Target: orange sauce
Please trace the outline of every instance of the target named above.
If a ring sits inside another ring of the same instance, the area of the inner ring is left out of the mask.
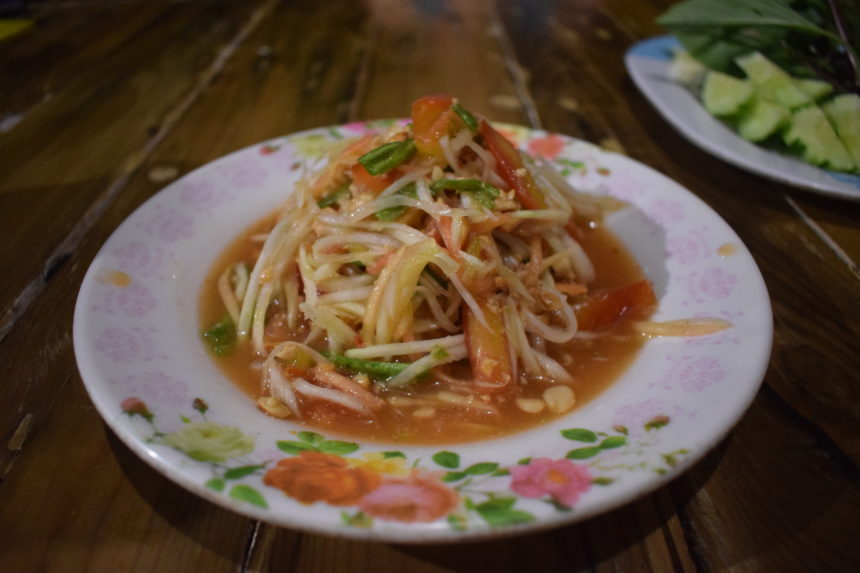
[[[350,438],[391,443],[416,444],[459,443],[493,438],[518,432],[547,422],[557,417],[545,408],[539,413],[528,413],[517,407],[516,398],[541,398],[545,390],[555,384],[536,381],[518,385],[514,394],[472,399],[476,406],[491,404],[496,410],[495,414],[484,413],[481,408],[439,407],[425,402],[447,388],[445,382],[426,380],[404,389],[380,391],[379,396],[413,403],[405,407],[387,406],[370,421],[339,407],[325,404],[310,407],[304,423],[321,431]],[[611,385],[628,367],[646,339],[634,331],[629,323],[623,323],[594,337],[578,338],[562,345],[548,343],[549,355],[565,366],[574,378],[575,409],[589,402]],[[594,289],[625,286],[644,278],[642,271],[627,250],[613,234],[599,226],[585,231],[580,241],[596,268],[597,280],[588,287]],[[227,266],[243,260],[251,266],[261,244],[248,240],[252,235],[266,232],[272,225],[270,218],[253,226],[228,248],[213,265],[201,292],[201,331],[224,317],[225,311],[216,288],[217,279]],[[254,401],[261,396],[260,357],[247,345],[237,347],[228,357],[213,357],[226,376]]]

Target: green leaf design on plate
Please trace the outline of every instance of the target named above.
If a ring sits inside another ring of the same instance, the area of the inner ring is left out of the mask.
[[[467,522],[466,518],[461,515],[457,514],[448,514],[447,521],[451,527],[453,529],[457,531],[465,531],[467,528]]]
[[[644,424],[644,427],[646,430],[659,429],[665,426],[670,422],[670,417],[663,415],[659,415]]]
[[[605,439],[600,443],[599,447],[602,449],[611,449],[620,447],[626,445],[627,441],[626,437],[622,436],[613,436]]]
[[[218,492],[222,492],[224,490],[226,483],[224,479],[218,478],[213,478],[204,483],[208,487],[213,490]]]
[[[244,484],[240,484],[235,486],[230,490],[229,495],[232,499],[245,502],[263,508],[269,508],[264,498],[257,490],[250,486]]]
[[[561,431],[562,436],[566,439],[588,443],[595,443],[598,438],[596,433],[590,430],[581,428],[574,428]]]
[[[345,511],[341,511],[341,518],[346,525],[365,528],[371,527],[373,523],[373,518],[361,511],[359,511],[351,515]]]
[[[442,477],[442,481],[446,482],[450,482],[457,481],[463,479],[469,475],[464,472],[446,472],[446,474]]]
[[[602,451],[600,447],[585,447],[571,450],[565,455],[569,459],[586,459],[594,456],[598,454]]]
[[[229,469],[230,470],[225,471],[224,476],[225,479],[233,480],[240,479],[248,475],[252,474],[258,470],[263,468],[263,465],[247,465]]]
[[[356,443],[350,442],[331,440],[327,440],[320,443],[318,446],[320,452],[341,456],[357,451],[359,447]]]
[[[505,476],[510,474],[510,471],[506,468],[500,468],[493,472],[491,475],[495,477],[496,476]]]
[[[318,451],[315,446],[303,442],[289,441],[277,441],[276,444],[279,449],[290,454],[297,455],[304,451]]]
[[[603,486],[612,484],[614,481],[614,479],[607,477],[597,477],[592,480],[592,484],[599,485]]]
[[[450,451],[440,451],[432,456],[433,461],[440,466],[451,469],[457,468],[461,462],[458,454]]]
[[[534,516],[530,513],[520,510],[513,509],[516,498],[495,498],[477,505],[474,509],[490,526],[504,526],[530,522],[535,520]]]
[[[495,471],[498,467],[498,463],[484,462],[471,465],[463,470],[466,474],[473,475],[478,475],[491,473]]]
[[[386,452],[382,452],[383,456],[383,459],[396,458],[406,458],[406,456],[403,452],[397,451],[384,451]]]
[[[525,457],[518,460],[517,464],[520,465],[526,465],[530,463],[533,458],[531,457]]]
[[[324,436],[314,432],[308,431],[301,431],[297,433],[297,437],[302,441],[315,446],[319,444],[325,440]]]

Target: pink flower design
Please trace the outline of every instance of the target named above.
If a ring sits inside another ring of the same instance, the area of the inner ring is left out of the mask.
[[[548,159],[554,159],[560,154],[564,147],[564,139],[555,134],[535,139],[529,142],[528,147],[529,152],[535,155],[541,156]]]
[[[712,267],[700,272],[692,273],[686,280],[686,288],[690,298],[684,302],[685,306],[691,303],[701,303],[716,300],[723,300],[727,298],[731,295],[738,280],[736,276],[718,267]]]
[[[669,254],[672,259],[683,265],[687,265],[692,263],[711,254],[711,250],[707,242],[703,237],[701,231],[694,231],[687,234],[672,237],[667,240],[666,247]]]
[[[135,241],[115,250],[111,254],[115,261],[118,268],[124,272],[131,273],[139,277],[151,276],[157,273],[162,261],[163,253],[160,248]]]
[[[157,307],[158,303],[150,291],[140,284],[133,283],[128,286],[120,289],[116,288],[111,288],[105,291],[101,306],[95,306],[93,310],[103,310],[109,314],[115,314],[120,313],[131,318],[141,318]]]
[[[193,220],[191,216],[171,209],[165,209],[156,205],[156,214],[149,219],[143,226],[147,233],[163,241],[170,243],[191,237],[194,233],[193,226]]]
[[[384,478],[378,487],[363,497],[359,505],[362,511],[374,517],[408,523],[435,521],[454,510],[459,502],[458,494],[440,481],[436,476],[428,473],[415,471],[408,478]]]
[[[188,392],[186,383],[169,375],[162,371],[152,370],[138,375],[129,376],[129,382],[126,386],[132,388],[137,392],[151,398],[162,405],[175,406],[181,406],[186,404],[188,400]]]
[[[673,201],[669,201],[662,199],[657,199],[649,204],[647,212],[650,217],[661,226],[665,228],[680,221],[684,218],[683,208],[680,203]]]
[[[623,406],[616,410],[613,420],[614,425],[637,431],[645,426],[644,425],[658,416],[664,415],[667,410],[667,406],[662,401],[651,398],[643,401]]]
[[[548,495],[557,502],[571,508],[578,500],[581,495],[591,487],[592,477],[587,466],[576,464],[567,459],[554,460],[549,458],[537,458],[532,460],[527,464],[514,466],[509,468],[512,478],[511,489],[523,497],[538,498]]]
[[[676,368],[676,376],[678,381],[683,389],[690,392],[698,392],[708,387],[712,384],[722,381],[725,377],[726,373],[719,361],[713,357],[691,357],[687,356],[682,358]]]
[[[246,157],[246,153],[242,155],[223,165],[219,169],[221,176],[225,178],[230,185],[242,189],[248,189],[261,187],[269,177],[265,167],[256,162],[250,160]]]

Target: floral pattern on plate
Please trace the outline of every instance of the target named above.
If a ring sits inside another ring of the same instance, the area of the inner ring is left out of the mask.
[[[233,500],[268,510],[273,489],[303,505],[323,504],[339,509],[344,526],[370,528],[376,520],[411,524],[444,521],[453,531],[464,531],[471,527],[496,527],[532,523],[541,512],[569,512],[594,487],[609,487],[626,472],[646,470],[662,475],[689,451],[685,449],[660,453],[656,459],[642,459],[642,451],[651,445],[650,434],[668,425],[671,418],[659,414],[642,425],[647,439],[630,441],[628,428],[617,424],[609,433],[582,428],[570,428],[559,431],[559,439],[575,442],[562,458],[526,457],[509,466],[485,459],[465,465],[457,452],[440,448],[427,459],[411,458],[401,450],[381,450],[351,441],[329,439],[311,430],[293,431],[294,438],[275,441],[275,446],[289,457],[257,461],[254,437],[238,428],[207,419],[208,404],[198,397],[190,404],[197,414],[180,416],[180,425],[167,433],[157,425],[155,415],[140,398],[130,397],[120,403],[121,410],[130,418],[139,418],[138,431],[147,444],[170,447],[211,469],[204,486]]]
[[[602,513],[656,489],[700,458],[728,432],[755,396],[768,362],[772,332],[772,316],[765,286],[753,259],[729,226],[689,191],[640,163],[566,136],[507,125],[498,127],[522,148],[551,162],[574,187],[629,202],[629,207],[607,216],[606,223],[630,250],[654,284],[660,303],[654,320],[709,316],[730,320],[733,328],[703,338],[650,340],[618,381],[592,402],[541,427],[491,441],[430,446],[361,442],[347,436],[324,435],[296,423],[267,417],[220,372],[201,341],[197,306],[201,286],[214,260],[241,231],[279,207],[300,177],[321,166],[322,151],[326,143],[362,135],[402,120],[387,120],[322,128],[272,140],[228,155],[173,182],[132,214],[103,246],[83,281],[75,310],[74,341],[79,370],[92,400],[105,421],[130,448],[164,475],[200,496],[248,516],[284,526],[331,534],[388,541],[430,542],[516,533],[570,523]]]

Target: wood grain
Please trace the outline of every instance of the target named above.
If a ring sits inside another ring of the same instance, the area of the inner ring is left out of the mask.
[[[0,312],[8,310],[27,284],[38,286],[0,337],[0,375],[5,389],[0,412],[0,542],[0,571],[40,570],[373,571],[854,571],[860,563],[853,541],[859,537],[860,396],[856,387],[860,314],[856,264],[860,257],[857,205],[821,198],[760,179],[723,163],[683,140],[636,91],[622,66],[622,53],[635,41],[660,33],[653,20],[669,3],[614,0],[396,2],[389,0],[269,3],[203,0],[195,2],[53,3],[38,6],[36,31],[0,48],[1,114],[26,112],[25,120],[0,137],[0,269],[15,268],[0,285]],[[95,253],[123,219],[170,180],[238,148],[298,130],[359,119],[405,115],[413,98],[428,92],[453,92],[471,108],[499,120],[544,127],[618,149],[674,178],[710,204],[742,236],[762,270],[773,301],[776,340],[765,385],[741,423],[718,448],[668,486],[626,506],[579,524],[515,538],[457,545],[417,546],[361,542],[298,532],[248,520],[187,493],[144,464],[100,421],[77,374],[71,339],[74,296]],[[98,203],[99,209],[82,229],[82,217]],[[63,242],[75,246],[50,259]]]

